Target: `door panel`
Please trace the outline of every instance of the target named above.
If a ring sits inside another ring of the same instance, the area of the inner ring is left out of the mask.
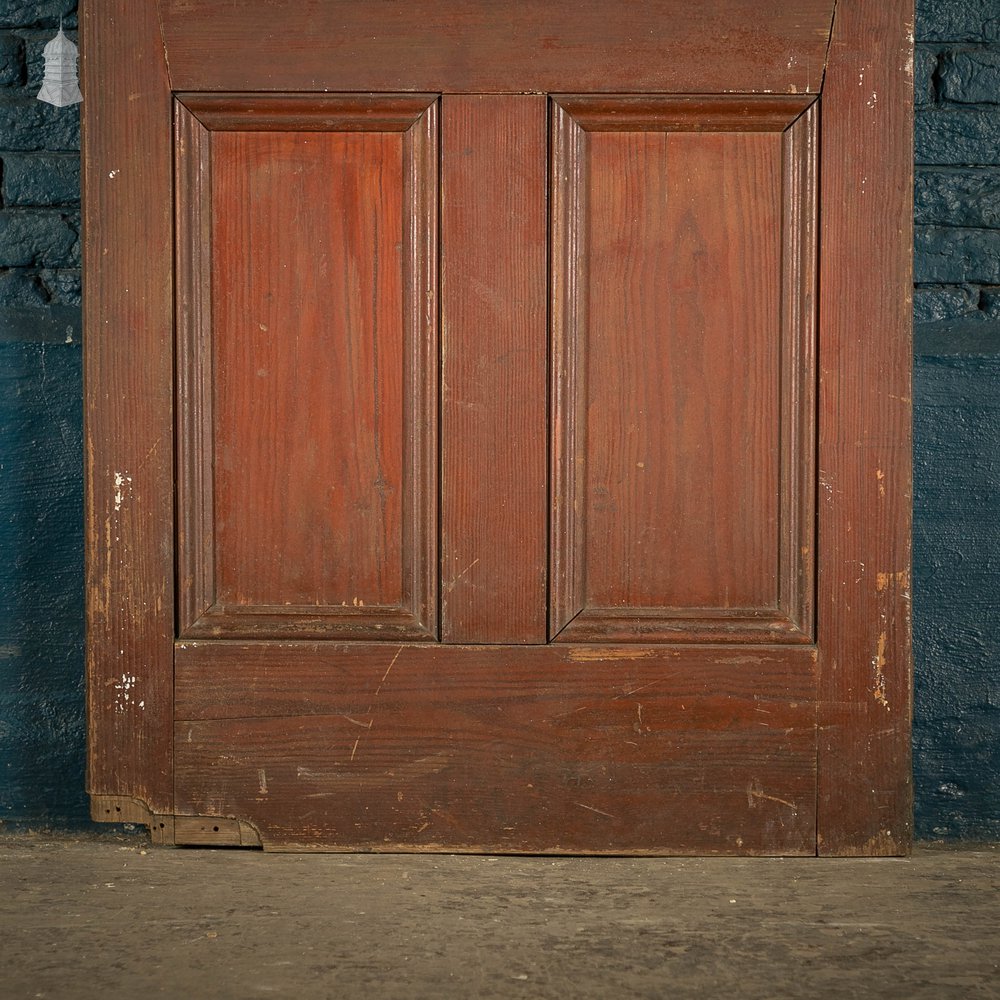
[[[182,275],[179,350],[182,401],[179,436],[181,509],[192,512],[180,539],[182,635],[433,637],[436,631],[436,105],[429,97],[303,99],[191,96],[178,106],[179,255]]]
[[[647,641],[653,636],[692,641],[811,641],[814,486],[815,119],[805,100],[559,98],[554,115],[553,318],[555,401],[553,453],[553,634],[561,640]]]
[[[677,853],[813,853],[814,841],[816,650],[809,647],[753,648],[537,645],[507,646],[213,643],[181,642],[177,648],[177,787],[180,812],[251,818],[265,845],[295,849],[320,846],[415,850],[447,847],[460,850],[639,853],[668,849]]]

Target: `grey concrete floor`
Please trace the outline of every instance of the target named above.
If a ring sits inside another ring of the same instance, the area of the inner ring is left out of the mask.
[[[348,998],[820,998],[1000,998],[1000,850],[921,848],[910,859],[876,860],[589,859],[426,856],[267,855],[246,851],[151,848],[141,838],[86,838],[0,835],[0,996],[6,998],[229,997]]]

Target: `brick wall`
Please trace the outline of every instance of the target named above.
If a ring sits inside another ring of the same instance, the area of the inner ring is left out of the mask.
[[[67,34],[75,39],[76,16],[74,0],[0,0],[0,821],[61,825],[86,823],[87,805],[83,792],[84,768],[82,484],[82,407],[80,329],[79,107],[56,109],[35,99],[43,71],[42,47],[55,34],[62,14]]]
[[[919,351],[982,347],[1000,332],[1000,166],[1000,6],[993,0],[974,2],[951,0],[926,0],[920,5],[915,64],[915,99],[917,110],[915,137],[915,282],[914,317],[920,336]]]
[[[915,675],[914,760],[917,834],[924,837],[1000,838],[1000,387],[1000,2],[996,0],[918,0],[915,71],[916,124],[915,219],[914,607]]]
[[[44,68],[41,48],[52,37],[62,14],[67,35],[76,41],[76,13],[74,0],[49,0],[33,3],[8,0],[0,6],[0,339],[27,341],[79,339],[80,263],[79,107],[57,109],[35,99]]]

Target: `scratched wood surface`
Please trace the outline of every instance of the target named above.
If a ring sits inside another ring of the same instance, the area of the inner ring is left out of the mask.
[[[171,101],[154,5],[121,0],[100,0],[82,6],[82,83],[88,94],[102,97],[87,102],[83,150],[84,194],[87,216],[84,245],[85,505],[88,750],[87,788],[90,793],[134,796],[161,813],[173,811],[172,730],[173,546]]]
[[[442,849],[546,852],[810,854],[814,851],[814,729],[815,651],[807,647],[716,650],[709,647],[379,645],[180,643],[177,652],[177,810],[198,815],[235,815],[255,825],[266,848]]]
[[[893,854],[909,847],[909,194],[911,13],[904,1],[840,0],[821,114],[807,106],[821,82],[833,0],[655,3],[392,4],[115,0],[83,8],[86,111],[88,688],[91,788],[97,813],[120,802],[183,840],[265,844],[271,848],[632,852]],[[567,481],[557,460],[550,466],[551,577],[544,581],[544,469],[548,418],[554,457],[565,430],[588,475]],[[589,600],[609,624],[580,641],[545,644],[546,586],[555,628]],[[444,286],[460,333],[437,351],[438,220],[442,259],[468,290]],[[363,544],[349,564],[306,539],[346,520]],[[568,369],[563,309],[572,298],[580,318],[597,317]],[[552,344],[540,319],[541,242],[550,224]],[[437,405],[467,456],[438,475]],[[697,633],[663,630],[672,589],[699,614]],[[544,95],[560,93],[567,119],[550,132],[549,191],[544,177]],[[183,546],[219,531],[226,565],[203,558],[193,574]],[[670,507],[688,523],[685,574],[671,565]],[[811,403],[816,247],[820,248],[818,403]],[[438,588],[454,584],[445,643],[436,642]],[[673,414],[686,393],[718,411],[718,421]],[[174,539],[174,400],[178,408],[180,514]],[[178,114],[175,209],[170,90],[186,92]],[[320,411],[354,422],[355,447],[346,447]],[[320,319],[319,289],[342,295],[340,314]],[[173,222],[177,221],[177,358],[172,311]],[[319,494],[343,488],[345,506],[332,522]],[[466,561],[440,560],[435,549],[440,529]],[[623,520],[600,508],[595,483],[626,509]],[[282,391],[256,393],[259,358]],[[491,518],[491,502],[511,497],[517,519]],[[658,128],[665,92],[673,92],[675,124]],[[520,358],[511,371],[490,336],[498,334]],[[441,368],[462,391],[453,401],[437,390]],[[554,409],[545,413],[544,359],[548,347]],[[300,485],[276,486],[303,461],[309,473]],[[816,146],[821,147],[819,230],[814,199]],[[319,275],[293,273],[319,247]],[[175,623],[174,556],[181,552],[180,602]],[[482,404],[478,424],[459,412],[459,401]],[[419,98],[425,109],[411,125],[401,108]],[[815,634],[810,603],[814,558],[818,566]],[[665,565],[636,541],[647,530]],[[437,141],[437,110],[455,111]],[[219,471],[225,497],[202,488]],[[438,521],[438,484],[452,504]],[[189,362],[216,350],[220,367]],[[512,313],[494,323],[498,294]],[[568,395],[566,370],[585,377]],[[660,485],[641,489],[647,464]],[[681,325],[661,335],[660,315]],[[650,461],[629,448],[648,441]]]
[[[179,484],[184,531],[180,538],[182,634],[432,636],[435,630],[436,366],[434,288],[436,109],[428,97],[371,98],[287,96],[258,100],[208,96],[180,106],[178,255],[182,303],[178,363],[181,396]],[[311,115],[312,129],[301,131],[297,124]]]
[[[700,0],[653,0],[609,6],[605,0],[507,0],[483,4],[482,0],[410,0],[405,5],[389,0],[309,0],[159,0],[172,82],[177,90],[301,90],[384,91],[417,90],[459,93],[636,92],[714,93],[737,92],[803,93],[819,91],[835,0]]]
[[[820,485],[818,611],[821,670],[819,852],[826,855],[907,853],[913,836],[910,737],[912,662],[910,631],[911,422],[912,69],[913,4],[908,0],[843,0],[839,4],[823,98],[822,249],[820,312],[819,461]]]
[[[553,470],[553,633],[561,640],[666,638],[700,640],[812,641],[811,630],[802,628],[798,593],[809,576],[800,564],[812,560],[812,522],[792,512],[812,510],[813,352],[812,297],[797,294],[815,281],[815,200],[811,179],[812,126],[802,99],[668,100],[560,98],[554,114],[553,355],[555,359]]]
[[[547,102],[543,97],[447,96],[442,100],[442,191],[441,636],[445,642],[540,643],[546,640],[547,486],[546,422],[547,418]]]

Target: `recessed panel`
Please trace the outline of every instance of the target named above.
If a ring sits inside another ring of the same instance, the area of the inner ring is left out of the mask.
[[[303,109],[276,102],[250,122],[239,120],[239,101],[197,110],[213,129],[202,140],[202,168],[209,180],[199,191],[196,237],[211,251],[199,250],[203,299],[187,368],[199,405],[188,421],[192,464],[201,470],[191,483],[191,498],[203,513],[200,557],[204,591],[188,625],[190,634],[353,634],[427,634],[428,566],[433,540],[428,512],[433,508],[433,416],[425,396],[434,379],[424,360],[434,341],[428,330],[427,241],[432,230],[424,178],[413,177],[414,139],[405,121],[377,119],[361,126],[345,113],[343,128],[315,113],[302,129]],[[293,127],[282,130],[282,114]]]
[[[402,142],[399,133],[232,132],[217,134],[212,143],[214,286],[228,291],[213,298],[215,423],[214,427],[217,601],[230,606],[297,605],[397,605],[402,603],[403,394]]]
[[[787,155],[789,108],[734,107],[716,98],[709,106],[604,99],[592,106],[557,110],[557,175],[556,266],[566,268],[556,285],[555,545],[572,551],[555,553],[556,627],[564,638],[639,638],[660,632],[696,638],[801,635],[795,604],[807,529],[796,515],[813,487],[793,474],[791,442],[806,443],[802,427],[812,426],[809,360],[812,324],[797,295],[804,267],[812,279],[811,247],[792,237],[801,223],[804,191],[794,183],[800,164]]]
[[[763,607],[777,600],[780,255],[781,181],[780,136],[770,133],[643,133],[598,133],[591,137],[588,165],[588,232],[587,325],[589,369],[586,391],[586,595],[588,604],[602,606]]]

